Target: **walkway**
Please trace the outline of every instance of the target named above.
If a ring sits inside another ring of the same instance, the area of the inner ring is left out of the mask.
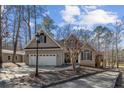
[[[120,67],[119,70],[120,68],[121,73],[117,81],[115,88],[124,88],[124,67]]]

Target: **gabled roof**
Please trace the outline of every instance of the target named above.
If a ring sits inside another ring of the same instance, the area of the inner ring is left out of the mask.
[[[56,42],[56,40],[55,40],[45,31],[41,29],[37,32],[40,33],[42,32],[51,39],[59,48],[63,49],[61,45]],[[25,49],[30,45],[28,44],[32,44],[31,43],[36,37],[34,35],[33,37],[26,46]]]
[[[87,43],[84,43],[81,48],[82,50],[86,47],[88,47],[94,51],[96,52],[96,49],[94,47]]]
[[[76,35],[73,34],[75,33],[70,33],[68,37],[68,38],[65,39],[65,41],[69,40],[69,39],[73,38],[77,40],[79,39],[77,38]]]
[[[97,50],[92,46],[90,46],[92,45],[87,42],[80,41],[76,36],[75,34],[71,33],[68,37],[68,38],[58,41],[57,41],[62,47],[63,45],[64,50],[67,51],[66,47],[64,47],[64,41],[67,41],[72,38],[79,40],[81,49],[82,50],[86,47],[90,48],[91,49],[97,53]]]

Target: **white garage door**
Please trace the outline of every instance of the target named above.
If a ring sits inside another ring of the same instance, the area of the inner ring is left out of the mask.
[[[53,66],[56,66],[56,58],[57,58],[55,54],[48,54],[50,55],[45,54],[44,55],[40,55],[38,56],[38,60],[39,66],[47,65],[51,66],[49,65]],[[36,55],[29,55],[29,65],[36,65]]]

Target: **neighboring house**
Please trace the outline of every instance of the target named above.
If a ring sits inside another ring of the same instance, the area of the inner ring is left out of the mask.
[[[2,49],[2,58],[3,62],[12,62],[13,51],[11,50]],[[17,51],[16,54],[15,58],[15,62],[24,62],[24,57],[25,53],[22,51]]]
[[[48,33],[42,30],[39,31],[39,32],[41,36],[42,40],[43,41],[39,44],[38,51],[39,65],[42,66],[46,65],[53,66],[60,66],[64,64],[71,64],[70,62],[69,53],[65,46],[64,45],[64,41],[66,41],[64,40],[58,41],[54,40],[51,36],[48,35],[50,34],[46,34]],[[97,66],[98,67],[97,62],[96,64],[97,51],[87,43],[88,44],[82,44],[80,41],[81,48],[81,52],[78,56],[77,54],[77,63],[82,64],[80,65],[91,66],[95,66],[93,67]],[[36,39],[34,36],[30,42],[29,42],[25,48],[25,60],[26,64],[31,65],[35,65],[36,63]],[[75,37],[77,36],[72,35],[70,35],[66,40],[72,40],[78,39]]]

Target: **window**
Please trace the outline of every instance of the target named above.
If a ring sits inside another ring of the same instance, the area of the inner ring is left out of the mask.
[[[75,48],[75,41],[74,40],[70,40],[68,43],[68,46],[71,48]]]
[[[46,43],[46,36],[43,34],[41,34],[40,37],[40,43]]]
[[[74,40],[70,40],[70,47],[73,48],[74,48]]]
[[[12,57],[8,56],[8,60],[12,59],[10,58]]]
[[[16,59],[17,61],[17,57],[16,55]]]
[[[81,60],[92,60],[92,51],[88,50],[84,50],[81,54]]]

